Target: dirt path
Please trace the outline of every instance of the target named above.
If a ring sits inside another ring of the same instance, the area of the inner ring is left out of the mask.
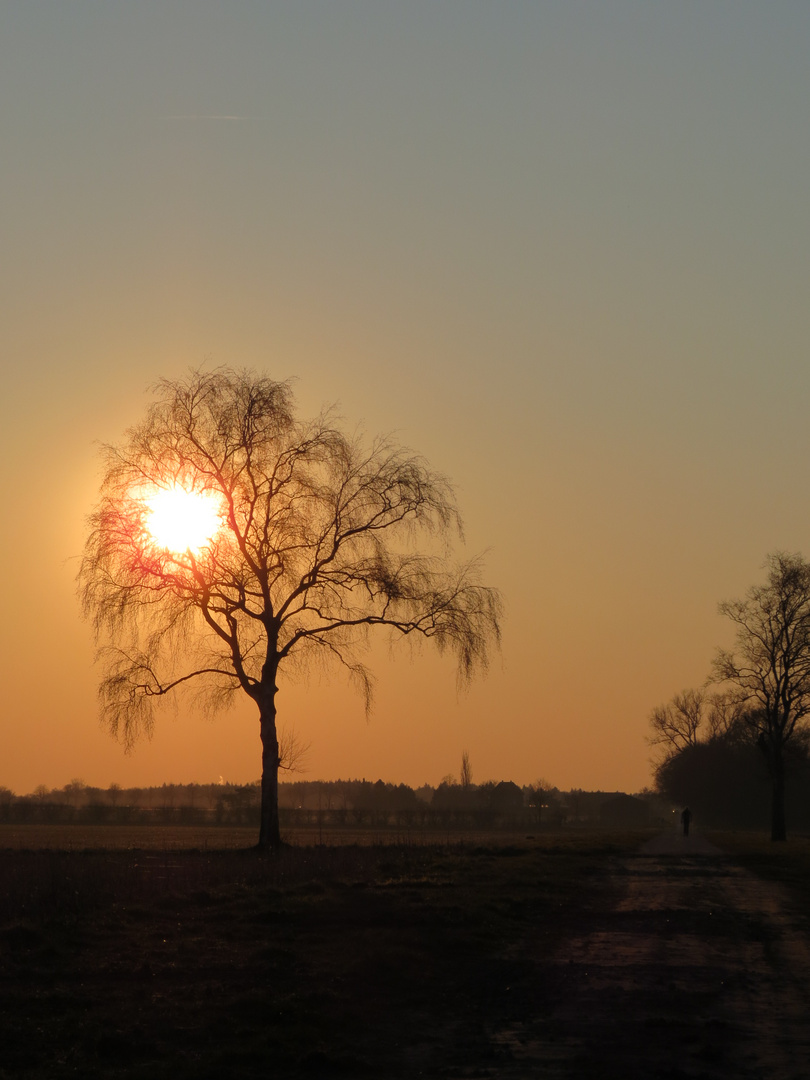
[[[634,856],[617,861],[610,885],[613,900],[593,912],[584,933],[563,941],[547,970],[550,1011],[542,1020],[502,1034],[503,1045],[515,1063],[502,1074],[583,1080],[729,1080],[806,1080],[810,1075],[810,955],[806,922],[795,909],[788,892],[743,870],[698,834],[685,839],[673,832],[654,838]]]

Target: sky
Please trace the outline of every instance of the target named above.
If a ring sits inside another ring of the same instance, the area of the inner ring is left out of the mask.
[[[98,723],[93,638],[75,599],[75,576],[100,478],[99,443],[115,442],[145,414],[154,382],[205,364],[245,368],[294,383],[302,416],[335,402],[349,427],[394,434],[454,481],[466,528],[462,558],[485,554],[485,581],[504,592],[504,639],[487,675],[459,694],[451,659],[377,646],[370,657],[378,679],[373,716],[336,672],[280,686],[279,719],[310,746],[301,779],[362,778],[435,785],[469,753],[474,780],[547,781],[561,788],[638,791],[651,782],[648,718],[652,708],[706,678],[715,649],[733,640],[716,607],[762,580],[765,556],[776,549],[810,554],[810,362],[810,213],[810,4],[738,0],[652,4],[647,0],[407,0],[227,0],[0,0],[0,357],[0,500],[0,784],[22,793],[79,778],[98,786],[256,780],[260,771],[258,720],[247,705],[207,721],[186,704],[159,717],[154,736],[127,755]]]

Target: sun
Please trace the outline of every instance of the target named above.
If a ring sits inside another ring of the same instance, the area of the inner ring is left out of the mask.
[[[196,554],[210,543],[222,524],[222,511],[221,498],[209,491],[190,491],[178,486],[159,490],[145,499],[146,508],[145,525],[148,534],[158,547],[177,553],[189,552]]]

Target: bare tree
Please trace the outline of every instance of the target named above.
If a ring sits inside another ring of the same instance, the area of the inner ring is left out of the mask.
[[[91,516],[78,585],[85,613],[93,620],[105,673],[100,688],[103,717],[129,748],[140,734],[152,732],[154,704],[192,682],[201,688],[206,704],[217,709],[241,691],[256,704],[262,749],[261,848],[279,847],[278,798],[279,738],[275,721],[279,674],[319,660],[338,662],[371,703],[372,679],[360,653],[372,628],[386,628],[395,635],[427,640],[455,654],[461,681],[486,667],[490,646],[499,639],[500,593],[479,583],[479,563],[453,564],[450,543],[462,528],[451,486],[420,457],[385,438],[370,443],[344,433],[329,410],[309,422],[295,417],[290,386],[241,371],[194,372],[186,381],[161,381],[144,421],[128,431],[122,444],[103,448],[105,468],[100,500]],[[181,491],[207,502],[218,518],[203,541],[185,542],[155,529],[156,500]]]
[[[649,739],[650,745],[663,745],[667,757],[697,743],[699,729],[704,720],[704,707],[706,703],[706,695],[702,689],[689,689],[674,695],[671,701],[652,710],[649,720],[653,733]]]
[[[785,802],[785,753],[789,746],[801,742],[806,732],[805,720],[810,712],[810,566],[800,555],[778,552],[767,557],[768,576],[766,585],[751,588],[744,599],[719,604],[720,612],[730,618],[737,628],[736,649],[718,651],[713,667],[716,680],[729,684],[731,697],[744,712],[746,721],[754,733],[767,762],[772,784],[771,838],[783,841],[786,837]]]
[[[751,727],[748,717],[749,708],[732,692],[711,693],[707,697],[707,706],[706,723],[709,741],[748,742],[751,736]]]

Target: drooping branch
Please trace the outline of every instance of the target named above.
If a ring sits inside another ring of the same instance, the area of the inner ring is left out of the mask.
[[[166,698],[183,685],[207,676],[232,681],[236,679],[235,672],[219,667],[198,667],[167,679],[159,674],[153,656],[147,653],[133,653],[110,646],[99,651],[99,658],[105,664],[106,674],[99,686],[99,694],[102,710],[102,716],[114,737],[121,737],[127,750],[131,750],[140,734],[151,735],[156,699]]]
[[[442,651],[449,650],[456,656],[460,681],[467,682],[475,672],[486,670],[491,643],[500,641],[501,596],[497,591],[481,585],[478,580],[479,564],[476,560],[450,574],[434,560],[411,557],[394,564],[378,562],[372,566],[345,568],[342,576],[332,575],[317,589],[317,597],[310,595],[307,602],[285,620],[292,627],[289,638],[280,648],[280,656],[289,655],[302,640],[342,636],[351,628],[386,627],[402,636],[415,635],[431,640]],[[327,582],[332,582],[339,594],[327,588]]]

